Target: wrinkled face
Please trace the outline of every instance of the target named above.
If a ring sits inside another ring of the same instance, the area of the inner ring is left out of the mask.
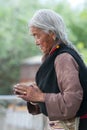
[[[34,37],[36,45],[38,45],[43,53],[45,53],[45,54],[50,52],[50,51],[55,43],[54,38],[54,33],[51,32],[47,33],[42,30],[42,29],[35,27],[31,27],[30,29],[31,33]]]

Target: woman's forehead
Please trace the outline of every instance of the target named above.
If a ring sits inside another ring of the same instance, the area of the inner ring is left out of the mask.
[[[36,27],[32,26],[30,29],[31,34],[47,34],[43,29]]]
[[[30,26],[30,31],[41,31],[43,30],[37,27],[33,26],[31,28]]]

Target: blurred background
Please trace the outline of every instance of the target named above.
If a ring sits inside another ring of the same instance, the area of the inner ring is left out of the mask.
[[[39,49],[35,46],[34,41],[34,39],[29,35],[28,22],[31,18],[37,9],[46,8],[52,9],[60,14],[63,18],[67,26],[68,30],[67,30],[69,38],[76,47],[81,54],[86,64],[87,64],[87,0],[0,0],[0,121],[1,125],[4,120],[7,121],[10,117],[11,119],[11,114],[13,115],[13,113],[11,113],[7,115],[6,113],[10,113],[7,111],[12,110],[10,111],[14,112],[14,119],[15,121],[15,109],[18,113],[19,110],[25,113],[26,109],[26,103],[13,95],[13,85],[19,82],[30,82],[34,80],[36,71],[40,65],[41,61],[41,57],[42,55]],[[2,130],[7,130],[2,124]],[[11,129],[12,130],[14,129],[10,127]],[[22,115],[19,117],[22,119],[21,117]],[[16,128],[13,130],[17,130]]]
[[[33,0],[31,1],[29,0],[0,0],[0,93],[1,95],[5,94],[4,95],[12,94],[12,85],[20,81],[20,73],[22,61],[26,59],[27,58],[38,55],[41,55],[41,53],[39,49],[35,46],[33,38],[29,35],[28,24],[29,19],[32,17],[36,10],[43,8],[49,8],[54,10],[60,14],[62,15],[63,19],[64,19],[68,29],[67,31],[70,39],[76,46],[83,56],[83,57],[86,63],[87,61],[87,50],[86,52],[87,46],[87,1],[85,0],[76,0],[78,1],[72,0],[35,0],[37,1]]]

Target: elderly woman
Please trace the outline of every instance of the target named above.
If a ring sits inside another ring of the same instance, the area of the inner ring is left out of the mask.
[[[35,40],[36,45],[40,48],[44,55],[42,59],[42,63],[36,75],[36,79],[35,83],[33,83],[27,86],[26,84],[19,84],[15,85],[15,90],[14,88],[15,93],[19,94],[19,97],[27,101],[28,108],[31,113],[33,114],[42,113],[48,117],[51,122],[51,129],[59,128],[67,130],[78,130],[76,129],[83,130],[87,130],[87,125],[86,128],[84,124],[82,121],[78,129],[79,122],[79,118],[76,118],[84,114],[80,112],[80,107],[82,103],[83,99],[83,91],[82,86],[80,82],[79,71],[79,65],[84,64],[78,53],[69,40],[67,36],[66,29],[63,20],[59,14],[51,10],[47,9],[42,9],[38,11],[37,11],[29,23],[29,29],[31,33]],[[80,123],[81,121],[83,119],[80,119]]]

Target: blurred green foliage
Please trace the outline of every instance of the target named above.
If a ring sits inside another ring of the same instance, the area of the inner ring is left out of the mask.
[[[35,46],[34,41],[30,35],[29,36],[28,23],[29,19],[30,19],[36,10],[43,8],[48,8],[52,9],[61,14],[64,19],[68,29],[67,31],[71,41],[75,44],[78,49],[83,55],[85,62],[87,62],[87,50],[86,52],[87,46],[87,28],[86,30],[87,24],[87,2],[85,2],[83,7],[80,11],[79,7],[78,9],[72,9],[68,2],[63,0],[55,1],[57,0],[51,1],[45,0],[45,2],[41,2],[41,0],[33,1],[35,0],[30,1],[30,0],[21,1],[23,0],[0,0],[0,94],[12,94],[12,86],[19,81],[20,75],[20,69],[21,61],[25,58],[41,54],[41,53],[37,47]]]

